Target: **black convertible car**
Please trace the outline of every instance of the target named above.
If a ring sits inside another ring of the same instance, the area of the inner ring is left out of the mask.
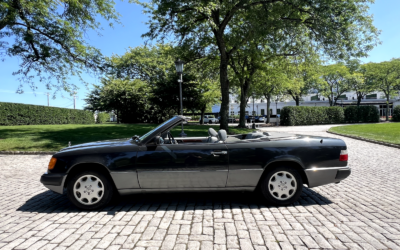
[[[41,176],[41,181],[47,188],[61,194],[66,187],[67,194],[72,203],[83,209],[96,209],[107,204],[115,192],[122,195],[142,192],[211,191],[254,191],[257,187],[269,203],[275,205],[289,205],[299,198],[304,183],[309,187],[339,182],[349,176],[351,171],[347,163],[348,158],[346,144],[341,139],[326,138],[278,133],[254,132],[246,134],[228,135],[225,130],[216,131],[210,128],[208,137],[196,137],[174,138],[169,131],[189,118],[182,116],[175,116],[144,135],[125,139],[103,141],[72,146],[62,149],[51,158],[47,172]]]

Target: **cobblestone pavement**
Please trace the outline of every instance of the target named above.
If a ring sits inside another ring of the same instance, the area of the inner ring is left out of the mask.
[[[0,155],[0,249],[133,249],[149,250],[162,249],[260,249],[400,249],[400,150],[388,147],[342,137],[347,143],[352,171],[352,175],[338,185],[332,184],[311,189],[305,187],[300,201],[292,206],[284,207],[272,207],[265,205],[260,197],[254,194],[238,193],[211,193],[157,194],[135,195],[120,198],[103,210],[91,212],[81,211],[74,208],[64,195],[55,194],[43,187],[39,181],[40,176],[46,169],[50,156],[42,156]],[[323,136],[340,137],[321,132],[302,131],[301,133]]]

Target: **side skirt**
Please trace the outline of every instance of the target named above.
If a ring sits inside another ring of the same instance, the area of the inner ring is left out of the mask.
[[[234,191],[232,192],[239,191],[252,192],[257,188],[255,187],[229,187],[227,188],[183,188],[163,189],[119,189],[118,191],[120,195],[125,195],[141,193],[164,193],[183,192],[221,192]]]

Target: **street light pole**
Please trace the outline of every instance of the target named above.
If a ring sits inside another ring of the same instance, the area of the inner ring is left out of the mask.
[[[182,85],[183,79],[182,81],[183,69],[183,60],[182,62],[179,58],[175,63],[177,72],[180,76],[180,79],[178,79],[180,90],[180,104],[181,116],[183,116],[183,109],[182,92]],[[180,135],[181,137],[185,137],[188,135],[184,133],[183,121],[181,124],[181,131]]]

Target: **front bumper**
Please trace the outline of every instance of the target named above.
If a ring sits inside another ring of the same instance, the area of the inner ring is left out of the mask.
[[[40,181],[44,186],[53,191],[58,193],[63,194],[64,185],[65,181],[67,175],[65,174],[54,174],[56,173],[50,174],[46,172],[46,173],[42,175]]]
[[[348,166],[344,167],[340,167],[320,168],[306,169],[305,171],[308,181],[308,187],[312,188],[313,187],[319,186],[332,183],[337,183],[346,178],[351,174],[351,168]]]

